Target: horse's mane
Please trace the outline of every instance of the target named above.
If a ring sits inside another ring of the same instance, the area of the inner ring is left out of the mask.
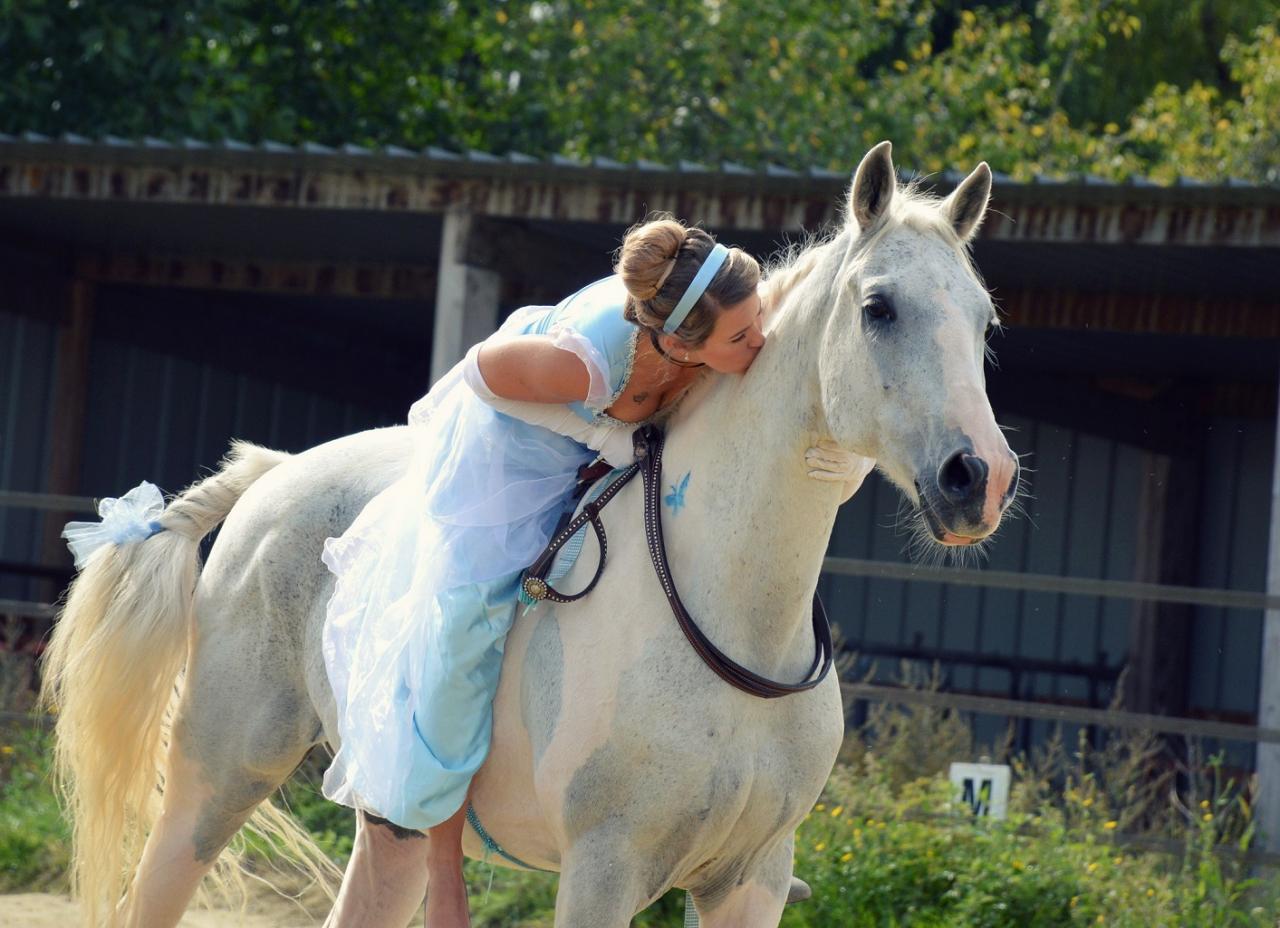
[[[840,242],[853,247],[852,261],[856,263],[876,245],[890,230],[903,226],[925,233],[936,234],[962,256],[966,270],[983,289],[987,289],[972,259],[969,247],[960,237],[941,209],[942,198],[921,189],[921,182],[917,179],[900,185],[895,190],[888,210],[875,225],[866,230],[859,229],[856,221],[848,213],[848,197],[844,199],[839,222],[824,232],[805,232],[798,241],[792,242],[766,261],[762,287],[771,313],[783,304],[790,293]],[[853,236],[852,242],[845,236]]]

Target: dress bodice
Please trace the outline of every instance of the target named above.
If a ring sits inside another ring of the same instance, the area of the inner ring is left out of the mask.
[[[636,351],[636,340],[639,328],[623,316],[627,292],[620,278],[614,275],[589,284],[545,312],[530,314],[520,331],[524,334],[549,334],[564,333],[578,336],[573,341],[586,342],[578,352],[589,368],[596,367],[607,384],[608,398],[599,402],[579,401],[567,404],[584,420],[617,421],[603,412],[617,400],[631,377]],[[565,348],[575,349],[573,344],[564,344]],[[635,423],[619,423],[634,427]]]

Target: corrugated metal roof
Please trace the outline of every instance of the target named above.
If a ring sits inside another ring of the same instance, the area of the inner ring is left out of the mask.
[[[430,145],[417,151],[394,145],[372,148],[347,143],[337,148],[312,142],[293,145],[267,139],[255,144],[232,139],[210,142],[186,137],[177,142],[156,138],[128,139],[108,134],[95,139],[71,133],[53,137],[27,131],[16,136],[0,133],[0,147],[52,158],[86,155],[135,163],[168,152],[211,162],[288,159],[323,162],[326,166],[389,171],[428,171],[469,175],[537,171],[566,177],[643,175],[648,179],[664,174],[705,183],[708,179],[747,180],[768,186],[846,183],[849,174],[814,165],[796,166],[769,164],[760,169],[725,160],[714,166],[679,158],[668,164],[644,159],[624,163],[601,155],[585,160],[560,154],[538,157],[513,150],[503,154],[473,149],[458,151]],[[1229,177],[1215,184],[1182,177],[1169,186],[1138,175],[1116,183],[1090,173],[1062,176],[1037,175],[1029,181],[1016,181],[1007,174],[995,172],[995,182],[1003,188],[1126,190],[1232,190],[1234,197],[1254,191],[1268,197],[1280,193],[1280,184],[1259,183]],[[943,187],[953,186],[966,175],[960,170],[948,170],[929,176]],[[899,168],[903,177],[918,176],[917,172]]]

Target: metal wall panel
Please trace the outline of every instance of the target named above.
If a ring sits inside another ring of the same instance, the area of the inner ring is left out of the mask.
[[[86,495],[115,495],[147,479],[175,492],[217,464],[232,439],[243,439],[293,453],[359,429],[392,424],[398,420],[389,408],[378,409],[313,394],[263,377],[162,354],[147,348],[103,338],[95,341],[91,363],[89,409],[84,462],[80,479],[80,492]]]
[[[422,340],[384,337],[373,323],[385,301],[365,304],[349,301],[336,310],[346,315],[319,326],[272,318],[256,297],[177,290],[100,287],[95,294],[82,462],[74,493],[91,497],[117,496],[146,479],[173,493],[214,469],[234,437],[293,452],[363,429],[403,422],[418,389],[425,389],[429,349],[424,322]],[[0,489],[47,493],[59,307],[45,303],[59,294],[33,286],[7,294],[12,312],[0,301]],[[45,520],[60,517],[29,509],[0,506],[0,559],[22,565],[41,565]],[[10,571],[0,571],[0,598],[39,602],[48,598],[47,584]],[[70,554],[60,548],[55,568],[70,569]]]
[[[9,312],[0,302],[0,488],[31,492],[46,492],[49,436],[46,426],[51,405],[57,332],[51,321],[31,312]],[[22,563],[36,563],[42,546],[43,516],[31,510],[0,507],[0,560]],[[28,599],[33,580],[0,571],[0,598]]]
[[[1205,481],[1200,519],[1200,572],[1195,581],[1201,585],[1255,591],[1265,591],[1274,433],[1254,420],[1215,419],[1206,442]],[[1249,722],[1256,720],[1264,613],[1260,611],[1197,606],[1192,631],[1189,702],[1192,711],[1211,718]],[[1254,749],[1246,744],[1212,743],[1209,750],[1225,749],[1229,764],[1251,766]]]

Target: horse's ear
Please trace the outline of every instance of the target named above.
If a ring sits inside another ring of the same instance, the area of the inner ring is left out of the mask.
[[[946,215],[962,241],[967,242],[973,237],[985,214],[992,186],[992,174],[987,162],[982,162],[956,188],[945,200],[942,205]]]
[[[895,169],[891,157],[891,142],[887,140],[876,145],[864,156],[855,173],[851,190],[849,208],[862,231],[868,230],[887,211],[897,185]]]

